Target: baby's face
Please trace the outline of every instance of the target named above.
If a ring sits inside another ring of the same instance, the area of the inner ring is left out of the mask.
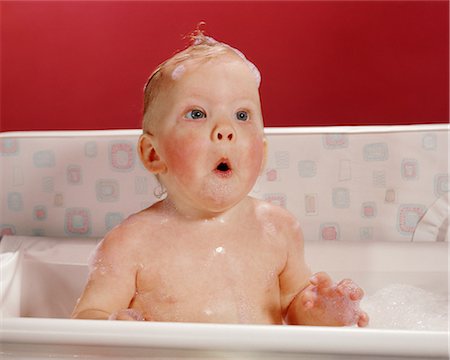
[[[231,54],[204,61],[191,62],[176,68],[172,73],[172,84],[159,98],[153,110],[155,127],[150,130],[154,135],[154,147],[167,169],[159,176],[167,190],[168,198],[182,211],[188,215],[210,215],[227,210],[244,198],[252,188],[261,170],[265,153],[265,141],[263,133],[263,124],[259,94],[255,76],[241,59]]]

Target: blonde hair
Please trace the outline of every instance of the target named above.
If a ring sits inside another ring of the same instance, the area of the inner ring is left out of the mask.
[[[188,60],[199,59],[210,59],[225,54],[230,51],[238,56],[247,64],[254,75],[259,88],[261,80],[260,72],[255,65],[245,58],[242,52],[224,43],[217,41],[211,37],[205,35],[203,31],[198,28],[190,35],[190,45],[184,50],[179,52],[158,66],[151,75],[144,86],[144,95],[143,118],[142,127],[145,133],[151,121],[151,116],[150,112],[151,105],[155,100],[162,89],[162,85],[169,79],[175,79],[184,69],[182,63]]]

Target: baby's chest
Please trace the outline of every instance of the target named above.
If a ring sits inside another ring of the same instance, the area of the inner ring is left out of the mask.
[[[156,251],[146,253],[146,258],[137,277],[137,284],[140,289],[150,293],[174,296],[178,297],[191,296],[193,292],[201,294],[207,292],[223,293],[234,292],[262,293],[269,292],[278,287],[278,277],[284,266],[283,255],[275,248],[262,244],[258,247],[253,246],[219,242],[201,245],[203,246],[187,246],[180,244],[176,246],[162,246]]]

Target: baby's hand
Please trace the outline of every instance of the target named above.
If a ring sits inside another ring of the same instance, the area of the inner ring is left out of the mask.
[[[108,320],[119,320],[138,321],[144,321],[145,319],[143,315],[139,310],[133,309],[122,309],[113,313],[109,316]]]
[[[367,314],[359,308],[359,303],[364,294],[363,290],[351,280],[347,279],[341,281],[337,284],[334,284],[328,274],[321,272],[312,276],[310,280],[310,285],[304,289],[301,295],[304,311],[308,314],[308,318],[317,325],[336,326],[348,326],[356,324],[361,327],[367,326],[369,319]]]

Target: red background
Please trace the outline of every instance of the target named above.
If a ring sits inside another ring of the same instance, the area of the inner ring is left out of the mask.
[[[259,68],[262,74],[261,92],[266,126],[286,126],[445,123],[449,122],[449,1],[212,1],[47,1],[2,1],[1,10],[1,130],[90,129],[140,128],[142,105],[142,87],[154,67],[187,44],[183,36],[190,33],[199,21],[206,21],[206,33],[243,51]]]

